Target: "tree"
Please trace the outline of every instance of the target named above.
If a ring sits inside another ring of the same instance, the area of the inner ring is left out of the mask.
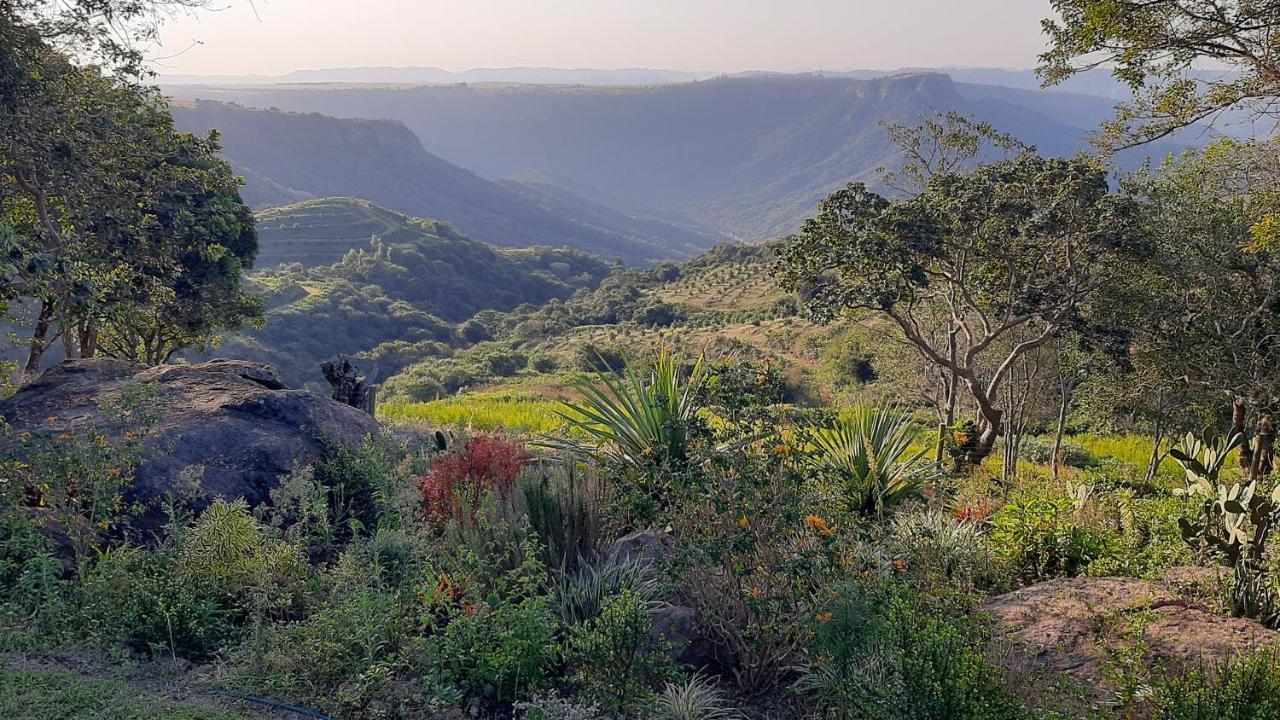
[[[1276,52],[1275,39],[1280,30],[1280,0],[1052,0],[1052,6],[1060,19],[1042,22],[1052,47],[1040,57],[1039,76],[1050,86],[1081,72],[1106,66],[1136,94],[1132,102],[1119,106],[1116,118],[1104,125],[1103,147],[1118,149],[1155,140],[1193,123],[1212,118],[1230,108],[1245,107],[1260,115],[1275,117],[1280,89],[1280,55]],[[1196,72],[1196,65],[1208,61],[1226,69]]]
[[[219,158],[216,137],[200,138],[175,131],[166,106],[155,91],[106,76],[95,68],[77,66],[42,42],[34,29],[11,24],[0,14],[0,34],[17,39],[0,106],[0,214],[17,237],[15,271],[5,278],[4,294],[34,299],[35,307],[26,372],[37,373],[48,345],[61,337],[67,355],[93,356],[99,351],[149,362],[162,362],[183,346],[210,342],[216,331],[261,317],[261,302],[243,291],[239,279],[256,254],[257,241],[249,211],[240,200],[229,166]]]
[[[1274,470],[1275,414],[1280,408],[1280,246],[1276,239],[1277,218],[1280,214],[1280,157],[1276,140],[1253,143],[1221,142],[1205,150],[1192,152],[1132,181],[1131,191],[1143,199],[1144,219],[1156,247],[1151,273],[1139,279],[1141,294],[1130,304],[1142,313],[1132,324],[1142,329],[1133,346],[1134,362],[1157,376],[1166,387],[1194,397],[1219,397],[1228,405],[1218,416],[1229,416],[1233,432],[1246,439],[1238,457],[1247,476],[1256,479]]]
[[[31,31],[41,44],[62,55],[99,65],[121,76],[137,78],[149,73],[140,47],[155,40],[160,26],[167,17],[178,12],[191,11],[206,7],[209,0],[0,0],[0,25],[22,26]]]
[[[888,317],[924,360],[957,376],[975,406],[979,430],[962,448],[962,464],[975,465],[989,455],[1002,427],[1004,411],[998,406],[1001,387],[1018,361],[1065,330],[1088,328],[1091,296],[1145,251],[1131,202],[1110,192],[1105,172],[1086,160],[1045,159],[1027,151],[1015,158],[980,167],[969,174],[935,176],[919,196],[895,204],[855,182],[826,199],[779,256],[777,269],[784,288],[809,288],[808,312],[824,322],[846,311],[862,308]],[[931,334],[926,328],[939,318],[944,332]]]

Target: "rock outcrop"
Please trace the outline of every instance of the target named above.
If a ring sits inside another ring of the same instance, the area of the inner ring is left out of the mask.
[[[1280,632],[1270,630],[1255,621],[1214,614],[1196,598],[1179,591],[1174,583],[1148,581],[1132,578],[1104,577],[1100,578],[1066,578],[1047,581],[990,599],[983,608],[995,621],[996,659],[1017,675],[1068,678],[1095,701],[1105,700],[1110,691],[1107,669],[1116,658],[1141,651],[1142,666],[1174,673],[1206,664],[1210,666],[1280,640]]]
[[[150,505],[180,481],[196,483],[197,504],[216,498],[244,497],[251,505],[267,500],[271,489],[297,464],[319,459],[328,449],[357,447],[379,427],[370,415],[307,390],[289,390],[279,374],[269,365],[235,360],[215,360],[198,364],[149,367],[112,358],[63,361],[0,404],[0,417],[12,427],[0,452],[23,453],[25,433],[37,439],[93,428],[117,443],[130,433],[139,435],[142,454],[126,499]],[[159,519],[157,507],[145,513],[142,521]],[[135,412],[112,410],[132,403],[139,406]]]

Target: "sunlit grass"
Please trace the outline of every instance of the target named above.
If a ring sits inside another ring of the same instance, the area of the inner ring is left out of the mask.
[[[556,413],[563,408],[562,403],[540,396],[528,394],[468,394],[430,402],[388,402],[378,408],[379,419],[398,424],[424,425],[433,428],[453,428],[489,432],[501,429],[510,432],[522,434],[541,434],[554,432],[564,427],[564,420]]]

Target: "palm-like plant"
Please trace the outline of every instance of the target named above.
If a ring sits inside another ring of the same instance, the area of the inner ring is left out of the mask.
[[[861,408],[847,419],[843,418],[830,427],[816,429],[812,436],[817,450],[813,462],[824,475],[835,480],[849,511],[864,516],[882,516],[884,512],[906,500],[918,496],[924,484],[940,477],[941,471],[926,457],[927,447],[912,453],[911,448],[921,438],[921,432],[907,413],[902,411]]]
[[[593,380],[581,380],[573,386],[583,395],[583,401],[565,403],[565,411],[559,413],[565,420],[570,431],[569,438],[548,438],[540,444],[590,458],[602,457],[643,470],[666,466],[682,467],[689,459],[693,432],[700,407],[697,400],[707,376],[704,362],[701,357],[687,374],[679,358],[668,349],[663,349],[646,368],[628,364],[621,374],[601,373]],[[587,438],[579,441],[572,435]]]

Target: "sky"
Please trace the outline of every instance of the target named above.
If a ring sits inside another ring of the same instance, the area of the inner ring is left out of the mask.
[[[153,49],[154,66],[163,74],[276,75],[299,69],[369,66],[432,66],[454,71],[494,67],[618,68],[639,67],[708,72],[882,69],[916,66],[1032,67],[1044,44],[1039,21],[1050,14],[1047,0],[212,0],[210,9],[174,17],[162,28],[159,46]]]

